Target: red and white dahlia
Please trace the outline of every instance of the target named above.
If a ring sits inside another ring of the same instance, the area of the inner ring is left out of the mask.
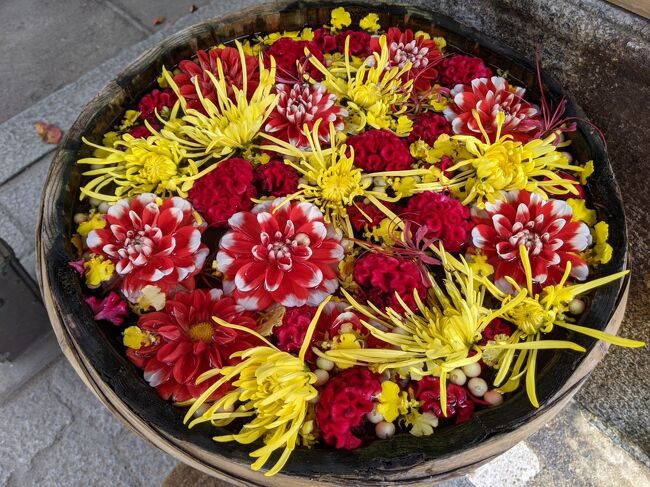
[[[473,113],[475,109],[478,113],[481,124],[489,136],[491,141],[495,141],[497,129],[497,114],[502,111],[505,115],[505,120],[501,128],[501,135],[511,134],[515,140],[525,142],[531,139],[540,125],[540,114],[538,108],[532,104],[524,100],[525,88],[511,86],[504,78],[494,76],[490,78],[480,78],[472,80],[470,85],[456,85],[451,91],[453,100],[444,111],[446,118],[452,123],[452,127],[455,134],[469,135],[482,139],[481,131]]]
[[[339,287],[335,267],[345,257],[340,237],[331,225],[325,225],[323,215],[315,205],[305,202],[287,202],[282,198],[255,205],[251,212],[239,212],[229,219],[231,230],[222,237],[217,255],[217,267],[224,275],[224,291],[233,295],[239,304],[250,310],[262,310],[276,302],[288,307],[307,305],[316,306]]]
[[[106,215],[106,228],[93,230],[88,234],[87,244],[91,252],[105,257],[114,263],[116,272],[122,279],[122,292],[129,301],[136,302],[142,288],[147,285],[155,285],[167,294],[179,288],[193,289],[194,285],[194,276],[201,270],[208,253],[207,247],[201,243],[201,235],[206,225],[199,225],[194,215],[191,203],[181,198],[175,197],[164,200],[159,207],[156,195],[144,192],[131,200],[123,199],[111,206]]]
[[[347,111],[336,103],[336,96],[328,92],[322,84],[299,83],[294,85],[282,84],[276,84],[276,90],[279,96],[277,104],[269,116],[265,127],[265,131],[301,149],[309,148],[308,140],[303,129],[306,124],[310,134],[317,121],[321,121],[318,132],[319,140],[323,143],[329,142],[330,131],[329,124],[333,123],[336,131],[341,131],[345,125],[343,120],[347,115]]]
[[[179,402],[199,397],[215,380],[209,380],[196,386],[196,380],[199,375],[213,368],[221,368],[234,363],[229,357],[235,352],[261,345],[260,341],[250,334],[218,325],[211,317],[216,316],[228,322],[254,329],[256,324],[255,316],[236,304],[233,298],[224,296],[221,289],[204,290],[198,289],[191,292],[178,292],[173,299],[167,301],[163,311],[143,314],[138,321],[138,327],[148,335],[147,345],[139,348],[127,348],[127,357],[137,366],[143,369],[145,379],[164,398]]]
[[[560,281],[565,271],[567,262],[571,262],[571,277],[584,281],[588,275],[588,265],[579,254],[591,244],[591,235],[587,225],[579,221],[572,221],[572,209],[566,202],[554,199],[544,200],[540,195],[524,191],[513,191],[506,193],[506,199],[495,203],[486,203],[485,211],[474,217],[476,225],[472,231],[473,245],[481,250],[495,270],[495,282],[499,288],[505,291],[511,291],[511,287],[503,277],[509,276],[521,285],[525,285],[525,275],[520,256],[519,246],[524,245],[527,250],[532,270],[533,281],[537,284],[545,286],[556,284]]]

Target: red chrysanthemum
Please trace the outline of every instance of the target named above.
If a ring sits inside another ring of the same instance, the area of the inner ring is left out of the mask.
[[[257,198],[257,192],[254,182],[255,177],[252,165],[246,160],[239,158],[233,158],[221,162],[215,169],[195,182],[188,194],[188,198],[196,209],[206,220],[209,224],[217,228],[226,227],[229,218],[237,212],[249,210],[253,204],[251,198]]]
[[[396,291],[411,310],[417,309],[412,290],[416,289],[420,298],[424,299],[426,295],[426,289],[417,266],[412,261],[391,256],[381,253],[367,253],[358,259],[353,269],[353,279],[360,286],[357,290],[358,298],[362,301],[368,301],[381,308],[392,307],[395,311],[402,312],[403,308],[395,296]]]
[[[504,78],[494,76],[490,78],[474,79],[470,85],[458,85],[450,91],[454,101],[444,110],[445,117],[452,123],[452,127],[455,134],[472,135],[480,139],[484,138],[474,115],[474,111],[478,113],[483,128],[489,136],[491,141],[495,140],[497,129],[497,114],[502,113],[506,116],[501,128],[501,135],[512,135],[515,140],[526,142],[531,139],[540,126],[540,116],[538,108],[524,100],[525,88],[511,86]]]
[[[175,93],[170,89],[161,90],[155,89],[144,95],[141,99],[138,105],[141,119],[151,121],[156,120],[156,110],[159,114],[165,108],[171,108],[177,100]]]
[[[438,66],[439,76],[439,81],[446,86],[452,87],[458,84],[470,84],[473,79],[480,78],[488,78],[493,75],[492,70],[486,66],[483,60],[477,57],[464,55],[454,55],[443,59]]]
[[[420,226],[426,225],[428,230],[425,238],[434,238],[441,241],[448,252],[458,252],[463,249],[468,242],[473,225],[469,208],[463,205],[457,200],[442,193],[430,192],[422,192],[410,198],[405,209],[402,214],[402,218],[416,223]]]
[[[217,258],[218,269],[224,273],[224,289],[246,308],[261,310],[276,302],[288,307],[307,305],[315,306],[338,288],[338,282],[335,270],[337,263],[344,258],[344,250],[340,243],[341,238],[331,225],[325,225],[323,215],[315,205],[305,202],[288,202],[280,198],[272,202],[261,203],[254,207],[251,212],[241,212],[232,216],[228,223],[232,229],[222,237]]]
[[[122,277],[122,292],[132,302],[136,301],[142,288],[147,285],[155,285],[166,293],[181,288],[193,289],[194,285],[194,277],[201,269],[208,253],[207,247],[201,243],[201,233],[205,227],[198,224],[193,213],[192,207],[188,201],[178,197],[165,199],[160,207],[156,202],[156,194],[144,193],[136,197],[131,201],[125,199],[119,201],[110,207],[106,215],[107,224],[105,228],[91,231],[87,238],[87,244],[91,252],[105,257],[114,263],[117,274]]]
[[[180,62],[178,66],[180,72],[174,76],[174,81],[178,86],[181,94],[187,101],[188,107],[203,112],[205,111],[199,99],[194,82],[197,78],[202,95],[213,102],[216,102],[216,89],[207,72],[211,72],[219,80],[218,64],[221,63],[229,98],[234,96],[233,87],[243,89],[243,70],[239,51],[234,47],[212,48],[207,52],[202,50],[196,52],[197,60],[185,60]],[[259,80],[258,60],[253,56],[245,55],[247,83],[247,94],[249,98],[258,86]]]
[[[285,164],[280,160],[273,160],[265,164],[261,164],[255,168],[255,181],[262,195],[268,195],[276,197],[285,196],[293,193],[297,191],[299,180],[299,175],[293,168]]]
[[[328,444],[338,449],[354,449],[361,446],[366,436],[363,431],[363,425],[365,421],[365,415],[374,409],[374,399],[381,391],[381,384],[378,375],[371,372],[366,368],[355,367],[346,370],[329,380],[320,392],[319,401],[316,407],[316,416],[323,440]]]
[[[355,31],[347,30],[339,33],[336,37],[337,49],[340,53],[344,53],[346,40],[349,36],[349,55],[364,58],[371,54],[371,37],[369,33],[362,31]]]
[[[554,199],[544,200],[540,195],[523,191],[506,192],[506,200],[486,204],[485,212],[480,213],[474,218],[476,225],[472,232],[473,245],[481,249],[495,269],[494,282],[505,291],[511,291],[511,286],[505,281],[504,276],[509,276],[521,285],[525,285],[525,275],[520,256],[519,246],[524,245],[528,252],[534,282],[544,286],[556,284],[560,281],[565,271],[567,262],[572,262],[571,276],[579,280],[585,280],[588,275],[588,266],[579,254],[591,244],[591,236],[587,225],[578,221],[572,221],[572,209],[566,202]]]
[[[373,129],[360,134],[348,138],[347,143],[350,147],[354,149],[354,164],[368,172],[395,171],[409,169],[414,161],[410,153],[408,143],[388,130],[382,129],[379,130]]]
[[[407,139],[410,144],[418,140],[422,140],[430,146],[433,146],[435,142],[441,134],[452,135],[452,129],[451,125],[443,115],[437,113],[425,112],[416,117],[414,120],[412,129]]]
[[[152,336],[152,343],[139,349],[127,349],[127,357],[137,366],[143,369],[145,379],[164,398],[179,402],[199,397],[217,378],[195,385],[197,377],[208,370],[233,364],[232,353],[263,344],[251,334],[217,325],[211,317],[216,316],[228,322],[254,329],[256,323],[253,315],[236,304],[232,298],[223,296],[221,289],[202,290],[198,289],[191,292],[178,292],[173,299],[167,301],[163,311],[143,314],[138,321],[138,326]],[[227,386],[214,393],[212,400],[222,394]]]
[[[265,60],[265,64],[270,65],[270,59],[271,55],[275,59],[276,65],[277,79],[286,83],[303,81],[302,73],[309,74],[310,77],[317,81],[321,80],[323,76],[321,72],[308,60],[308,56],[304,53],[307,48],[310,54],[320,61],[324,63],[324,57],[317,44],[311,41],[296,40],[285,37],[274,42],[266,53]]]
[[[447,406],[446,417],[443,413],[440,401],[440,377],[427,376],[416,382],[416,397],[421,403],[421,407],[422,411],[433,412],[437,417],[445,419],[455,419],[456,424],[462,423],[471,419],[475,406],[466,388],[448,382],[446,387],[447,391]]]
[[[347,115],[347,111],[336,103],[336,96],[327,92],[326,88],[320,84],[298,83],[293,85],[281,84],[276,85],[276,89],[279,96],[277,104],[269,116],[265,128],[266,132],[285,141],[298,148],[303,149],[309,148],[309,143],[305,131],[305,124],[310,135],[316,123],[320,121],[318,133],[321,143],[328,143],[330,136],[330,123],[333,123],[336,131],[341,131],[344,126],[343,118]]]
[[[403,81],[414,79],[413,87],[416,91],[427,91],[432,85],[438,76],[436,66],[442,59],[442,54],[432,39],[427,39],[422,35],[416,36],[411,29],[407,29],[402,32],[399,28],[390,27],[386,33],[387,46],[389,47],[389,67],[403,68],[407,62],[411,62],[411,69],[403,75]],[[371,44],[372,50],[376,52],[380,52],[379,36],[373,36]]]

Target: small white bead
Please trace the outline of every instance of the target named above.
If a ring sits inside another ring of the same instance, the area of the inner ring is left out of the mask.
[[[98,211],[103,214],[106,214],[110,206],[109,203],[105,202],[102,202],[98,207]]]
[[[480,376],[481,372],[481,368],[480,363],[476,362],[462,367],[462,370],[467,377],[472,378]]]
[[[73,219],[74,223],[78,225],[79,224],[87,220],[87,215],[83,213],[76,213],[73,217]]]
[[[324,385],[329,379],[329,374],[326,370],[320,369],[316,369],[314,372],[317,378],[315,385],[318,386]]]
[[[479,397],[483,397],[487,391],[488,387],[487,382],[483,379],[479,377],[474,377],[469,380],[468,385],[469,390],[474,396]]]
[[[384,419],[383,415],[379,413],[376,409],[373,409],[373,410],[366,414],[366,418],[373,424],[377,424],[383,421]]]
[[[96,207],[100,205],[101,203],[102,202],[98,199],[92,197],[88,200],[91,206]]]
[[[493,389],[486,392],[483,397],[484,400],[489,403],[490,406],[497,406],[503,403],[503,395],[494,389]]]
[[[330,371],[334,368],[335,364],[331,361],[327,359],[320,357],[317,360],[316,365],[317,365],[319,369],[321,369],[325,371]]]
[[[569,304],[569,312],[575,315],[579,315],[582,314],[585,310],[586,306],[584,301],[580,299],[576,298],[573,298]]]
[[[450,382],[454,384],[459,386],[463,386],[466,383],[467,377],[464,372],[460,369],[453,369],[449,374],[449,378]]]
[[[389,423],[385,421],[380,421],[382,422],[377,423],[375,427],[375,432],[378,438],[385,439],[389,438],[393,436],[395,432],[395,426],[393,423]]]

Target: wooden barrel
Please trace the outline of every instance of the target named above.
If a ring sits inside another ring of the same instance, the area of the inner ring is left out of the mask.
[[[190,27],[172,36],[138,58],[92,100],[77,119],[54,157],[43,193],[37,241],[40,285],[52,324],[65,355],[92,392],[126,425],[164,451],[203,472],[242,485],[280,485],[284,487],[304,485],[306,478],[322,485],[365,485],[378,482],[387,485],[430,485],[435,481],[465,473],[515,445],[553,418],[575,393],[605,353],[607,346],[582,335],[568,337],[588,349],[585,355],[565,350],[545,352],[538,372],[537,391],[541,408],[532,408],[523,390],[513,394],[499,407],[479,411],[468,423],[436,430],[431,437],[419,438],[404,434],[348,452],[323,447],[296,450],[281,473],[270,479],[250,470],[249,446],[215,443],[210,428],[187,429],[182,423],[182,411],[159,398],[154,390],[143,380],[141,371],[128,362],[114,328],[97,323],[83,301],[80,280],[67,263],[75,255],[70,240],[81,178],[76,161],[84,152],[81,136],[96,141],[120,119],[126,106],[132,106],[158,76],[163,65],[170,67],[199,50],[248,34],[301,29],[305,25],[316,27],[329,22],[331,6],[318,2],[295,2],[279,1],[258,6]],[[379,12],[381,26],[395,25],[446,37],[450,49],[478,55],[494,67],[506,71],[516,84],[525,85],[535,98],[535,73],[532,63],[498,42],[436,13],[408,7],[381,4],[375,0],[356,2],[347,7],[356,21],[369,12]],[[596,270],[599,276],[625,269],[627,237],[621,198],[602,142],[588,125],[581,123],[573,137],[573,150],[582,163],[593,158],[596,168],[588,189],[601,219],[608,221],[614,253],[612,261]],[[620,325],[627,297],[627,283],[615,283],[597,290],[580,322],[614,334]],[[544,84],[555,101],[565,95],[556,82],[544,75]],[[582,110],[569,100],[568,115],[585,118]]]

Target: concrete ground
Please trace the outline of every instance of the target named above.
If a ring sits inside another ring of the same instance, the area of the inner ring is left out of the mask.
[[[154,2],[131,0],[3,0],[0,4],[0,158],[0,236],[11,244],[24,266],[34,275],[34,237],[39,195],[55,147],[40,143],[32,124],[42,119],[68,129],[83,105],[112,77],[138,54],[176,30],[209,17],[257,3],[253,0],[158,0]],[[511,0],[476,1],[471,8],[446,0],[439,0],[435,7],[460,21],[504,40],[530,57],[539,42],[545,66],[564,84],[608,137],[611,159],[623,191],[628,219],[634,273],[629,306],[621,333],[650,341],[647,313],[650,303],[646,276],[650,275],[650,201],[642,175],[650,173],[646,138],[650,130],[650,26],[647,21],[597,0],[568,0],[515,2]],[[108,485],[213,485],[126,430],[88,391],[61,356],[53,338],[44,332],[44,336],[18,364],[0,363],[0,388],[5,377],[25,375],[41,361],[52,364],[0,405],[0,485]],[[576,398],[554,421],[522,443],[469,476],[446,484],[457,486],[553,485],[582,486],[650,486],[650,423],[648,407],[650,367],[646,350],[612,350]]]

